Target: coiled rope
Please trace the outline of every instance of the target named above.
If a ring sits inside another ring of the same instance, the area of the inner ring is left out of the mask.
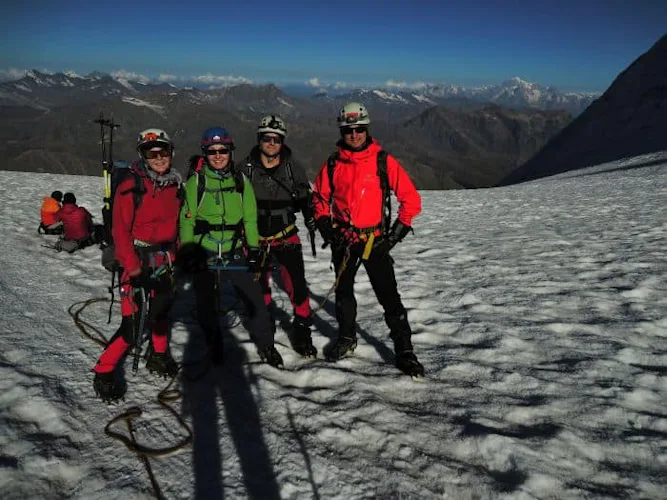
[[[174,417],[186,435],[176,444],[163,448],[153,448],[140,444],[136,439],[132,424],[133,420],[139,418],[142,414],[142,410],[137,406],[133,406],[110,420],[104,428],[106,435],[123,443],[131,451],[137,454],[145,467],[154,491],[155,497],[159,499],[165,498],[154,475],[149,459],[173,455],[191,443],[193,438],[192,431],[174,408],[168,405],[182,398],[182,392],[177,389],[170,389],[183,367],[182,363],[177,372],[163,389],[157,394],[157,403]],[[98,297],[74,303],[68,308],[68,312],[76,325],[83,335],[102,347],[106,347],[108,342],[103,333],[97,328],[81,318],[82,311],[90,305],[100,302],[109,302],[106,297]],[[128,435],[125,435],[111,429],[113,425],[123,420],[127,425]],[[201,378],[208,369],[208,365],[206,371],[191,380]]]

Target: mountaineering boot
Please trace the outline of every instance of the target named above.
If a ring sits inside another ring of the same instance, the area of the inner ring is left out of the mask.
[[[146,363],[146,368],[152,373],[154,372],[165,377],[174,377],[177,373],[179,368],[177,363],[171,356],[169,352],[159,353],[150,350]]]
[[[266,348],[258,351],[258,353],[262,361],[270,365],[279,369],[283,369],[284,365],[283,360],[280,354],[274,346],[270,346]]]
[[[415,378],[420,378],[424,377],[424,369],[417,359],[415,355],[412,351],[405,351],[396,355],[396,367],[404,373]]]
[[[402,333],[400,334],[392,335],[396,357],[396,367],[402,372],[415,378],[420,378],[424,377],[424,369],[417,359],[414,353],[410,337],[411,333]]]
[[[113,372],[100,373],[96,372],[94,378],[93,384],[96,395],[100,397],[105,402],[111,402],[119,400],[123,397],[125,392],[124,388],[115,383]]]
[[[356,348],[357,344],[356,337],[351,337],[339,336],[335,344],[330,348],[326,354],[326,359],[329,361],[336,361],[344,357],[349,354],[353,353]]]
[[[292,346],[295,352],[304,357],[309,358],[315,358],[317,355],[317,350],[312,342],[310,326],[310,319],[295,316],[293,323],[293,333]]]

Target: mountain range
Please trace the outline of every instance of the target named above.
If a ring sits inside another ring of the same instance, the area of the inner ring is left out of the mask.
[[[525,81],[518,77],[514,77],[497,85],[490,85],[474,87],[468,87],[452,85],[421,84],[410,88],[401,84],[394,84],[390,90],[382,88],[361,89],[353,92],[365,98],[404,104],[425,103],[433,105],[441,104],[455,100],[498,104],[502,106],[514,108],[531,108],[544,110],[557,109],[564,109],[574,116],[579,114],[601,94],[594,92],[559,92],[554,86],[546,86]],[[316,95],[320,97],[328,97],[333,91],[336,96],[347,94],[339,89],[321,88]]]
[[[419,84],[409,88],[404,84],[391,83],[389,87],[365,88],[352,89],[334,86],[321,86],[316,89],[306,86],[286,85],[280,89],[290,97],[310,97],[334,100],[356,97],[362,100],[371,100],[398,105],[426,104],[430,105],[447,104],[455,101],[477,103],[492,103],[512,108],[565,109],[576,117],[600,94],[589,92],[560,92],[555,88],[525,81],[518,77],[514,77],[500,84],[472,87],[441,84]],[[180,89],[214,90],[232,85],[214,86],[200,82],[183,82],[178,86],[171,83],[153,82],[146,80],[134,81],[95,71],[83,77],[71,72],[48,74],[31,69],[21,79],[0,84],[0,105],[26,105],[41,109],[45,109],[65,103],[75,94],[78,98],[90,98],[94,100],[103,95],[141,94],[153,91],[173,91]]]
[[[317,93],[313,96],[294,97],[273,84],[262,85],[242,84],[217,88],[177,87],[171,84],[130,81],[95,72],[84,77],[63,73],[49,75],[32,70],[19,80],[0,84],[0,111],[5,119],[0,126],[0,157],[4,163],[0,169],[83,174],[98,174],[100,154],[99,131],[92,122],[102,112],[122,125],[116,132],[114,150],[118,158],[135,158],[134,143],[137,131],[152,126],[161,127],[168,131],[185,157],[178,157],[177,165],[184,167],[186,157],[196,152],[200,131],[216,123],[226,127],[235,135],[239,157],[255,144],[256,123],[264,113],[278,113],[287,120],[289,131],[288,142],[312,179],[338,140],[335,116],[344,102],[355,99],[365,103],[373,118],[372,132],[385,148],[405,164],[420,189],[438,189],[491,186],[534,154],[552,137],[570,122],[571,116],[566,110],[543,110],[532,108],[511,108],[462,96],[432,95],[372,89],[358,89],[339,95]]]
[[[289,94],[276,85],[240,84],[216,88],[178,87],[171,84],[129,81],[100,73],[83,76],[61,73],[52,75],[31,71],[19,80],[0,84],[0,147],[1,169],[95,175],[100,173],[100,131],[92,122],[102,112],[122,125],[115,133],[115,159],[131,159],[137,156],[134,147],[137,131],[151,126],[168,130],[177,145],[176,167],[183,170],[190,155],[197,152],[200,132],[211,125],[223,125],[233,133],[237,146],[237,162],[256,142],[256,125],[261,116],[270,112],[282,115],[288,123],[288,142],[312,179],[339,139],[335,119],[338,110],[348,100],[358,100],[367,105],[372,119],[371,134],[404,164],[419,189],[438,189],[488,187],[503,183],[512,183],[605,161],[667,149],[667,134],[663,133],[667,118],[667,35],[620,74],[609,89],[573,120],[571,112],[557,108],[562,96],[550,88],[542,88],[515,78],[500,86],[467,90],[449,86],[423,86],[418,89],[357,89],[343,93],[322,91],[305,97]]]

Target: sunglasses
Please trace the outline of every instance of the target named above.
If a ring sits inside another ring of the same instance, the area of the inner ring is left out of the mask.
[[[262,135],[260,139],[262,143],[269,143],[282,144],[282,138],[278,136],[278,137],[263,135]]]
[[[342,134],[347,135],[351,135],[354,133],[360,134],[365,133],[368,131],[367,127],[363,126],[354,127],[346,126],[347,127],[342,127],[341,130]]]
[[[209,156],[224,155],[226,155],[230,153],[229,149],[224,148],[222,149],[207,149],[205,153]]]
[[[162,158],[170,157],[171,155],[171,151],[165,149],[161,149],[156,151],[151,150],[147,150],[143,152],[143,155],[145,159],[155,159],[159,157]]]

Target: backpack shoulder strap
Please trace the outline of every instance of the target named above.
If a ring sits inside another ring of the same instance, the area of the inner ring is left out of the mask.
[[[206,177],[202,168],[194,172],[193,175],[196,175],[197,183],[196,181],[197,193],[197,206],[193,209],[195,212],[201,203],[205,191],[206,185]]]
[[[234,169],[233,173],[235,184],[235,188],[236,192],[243,196],[244,191],[245,187],[245,176],[241,170]]]
[[[380,180],[380,184],[382,192],[382,208],[381,225],[383,233],[385,234],[389,231],[389,227],[391,216],[391,195],[388,176],[387,165],[387,158],[388,154],[385,150],[380,150],[377,155],[377,174]]]
[[[297,184],[294,177],[291,161],[287,161],[289,162],[286,162],[285,167],[289,179],[293,187],[293,191],[297,193]]]
[[[380,150],[377,155],[377,173],[380,179],[383,189],[389,187],[388,175],[387,168],[387,158],[388,154],[385,150]]]
[[[333,183],[334,176],[334,172],[336,164],[338,157],[338,153],[337,151],[331,154],[330,154],[327,160],[327,171],[330,189],[330,199],[333,200],[334,186],[334,181]]]
[[[133,181],[133,186],[130,188],[122,192],[121,194],[132,192],[133,196],[134,210],[136,211],[139,206],[140,206],[143,196],[146,192],[145,186],[143,182],[143,179],[134,169],[131,165],[129,173]]]

